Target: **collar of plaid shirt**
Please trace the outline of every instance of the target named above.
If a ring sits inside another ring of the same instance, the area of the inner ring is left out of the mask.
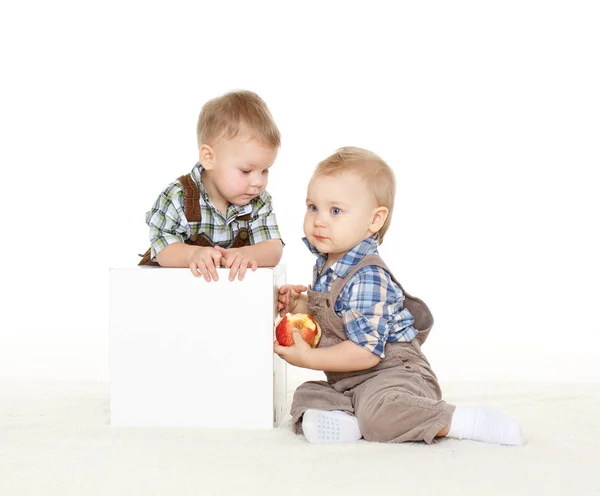
[[[191,172],[191,176],[198,188],[202,197],[209,208],[215,213],[223,217],[222,213],[217,209],[211,200],[202,182],[201,174],[204,169],[201,163],[197,162]],[[254,200],[245,205],[239,205],[229,204],[227,211],[226,218],[228,222],[240,216],[252,213]]]
[[[376,234],[364,240],[349,251],[339,260],[326,270],[324,274],[321,271],[327,260],[327,254],[320,253],[304,236],[303,241],[310,251],[318,257],[316,263],[316,273],[319,279],[331,271],[338,277],[345,277],[352,268],[359,263],[361,259],[370,254],[377,254],[378,243]]]

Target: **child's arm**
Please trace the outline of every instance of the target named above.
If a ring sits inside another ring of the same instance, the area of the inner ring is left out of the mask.
[[[335,372],[343,372],[368,369],[378,364],[383,353],[388,334],[387,330],[391,318],[396,318],[403,313],[401,290],[393,285],[390,274],[381,267],[367,266],[356,273],[339,297],[346,305],[341,315],[348,340],[331,347],[311,349],[298,333],[294,340],[295,344],[291,347],[282,347],[275,343],[275,352],[291,364],[307,368]],[[408,313],[407,326],[414,320]],[[382,301],[382,288],[386,296]],[[365,347],[356,343],[365,343]],[[282,299],[280,294],[280,304]]]
[[[258,267],[273,267],[277,265],[282,257],[283,247],[281,239],[269,239],[255,244],[236,248],[222,249],[223,252],[232,253],[239,253],[245,259],[256,261]]]
[[[284,347],[275,342],[274,348],[275,353],[292,365],[300,367],[329,372],[348,372],[368,369],[377,365],[381,361],[378,356],[356,344],[350,341],[346,341],[330,347],[320,348],[312,348],[303,339],[301,335],[298,331],[293,331],[294,342],[294,346]]]
[[[239,280],[242,280],[248,268],[254,270],[258,267],[272,267],[278,264],[281,258],[283,250],[283,246],[280,239],[272,239],[263,241],[256,244],[242,247],[225,249],[220,247],[216,247],[223,257],[222,264],[225,268],[230,268],[230,274],[229,279],[234,280],[237,273]]]

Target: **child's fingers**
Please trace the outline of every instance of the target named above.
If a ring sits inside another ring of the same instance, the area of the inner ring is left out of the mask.
[[[283,300],[280,299],[279,303],[278,304],[279,315],[282,317],[284,317],[288,312],[288,310],[285,299]]]
[[[275,339],[273,348],[274,352],[275,353],[282,358],[285,359],[284,356],[285,355],[287,350],[286,347],[281,346]]]
[[[205,279],[209,282],[210,282],[212,276],[212,280],[217,281],[218,279],[218,274],[214,263],[211,257],[208,257],[208,259],[204,260],[204,265],[205,270],[201,272],[205,275]],[[202,270],[202,266],[200,266],[201,271]]]
[[[226,267],[227,257],[229,251],[218,246],[214,246],[214,250],[211,252],[211,256],[215,262],[216,267]]]
[[[215,250],[210,253],[210,256],[212,260],[215,267],[220,267],[223,257],[219,251]]]
[[[257,262],[252,260],[242,259],[239,270],[238,275],[239,280],[242,280],[244,278],[248,268],[254,272],[257,268]]]
[[[192,269],[192,273],[197,276],[200,277],[204,277],[204,278],[207,282],[211,281],[209,273],[205,263],[202,261],[198,261],[200,262],[193,262],[190,266]]]
[[[305,343],[307,344],[302,335],[296,328],[292,332],[292,337],[294,344],[294,346],[301,345]]]
[[[202,273],[199,270],[198,265],[194,262],[193,261],[190,265],[190,270],[194,277],[202,277]]]
[[[295,292],[300,293],[306,292],[308,288],[306,286],[302,285],[295,285],[291,287]]]
[[[244,259],[242,259],[239,266],[238,275],[238,280],[243,280],[244,276],[245,276],[248,265],[248,260]]]
[[[239,254],[235,253],[231,253],[228,257],[224,258],[224,267],[229,268],[231,268],[236,261],[240,258]]]
[[[231,266],[229,277],[230,282],[231,281],[235,280],[236,275],[239,269],[241,261],[241,257],[237,256],[236,256]]]

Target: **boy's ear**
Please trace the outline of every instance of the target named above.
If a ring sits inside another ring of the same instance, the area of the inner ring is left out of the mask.
[[[214,149],[210,146],[206,144],[202,144],[199,150],[199,160],[203,167],[207,170],[211,170],[214,165],[214,158],[215,154]]]
[[[369,230],[372,234],[378,233],[383,226],[389,214],[389,208],[381,206],[373,210],[372,215],[372,221]]]

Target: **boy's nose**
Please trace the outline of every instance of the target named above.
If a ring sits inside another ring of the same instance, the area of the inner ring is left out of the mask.
[[[314,217],[314,225],[317,227],[324,227],[325,225],[325,223],[320,213]]]
[[[264,181],[263,180],[262,174],[258,174],[260,175],[252,175],[250,183],[252,187],[254,187],[258,188],[262,187]]]

